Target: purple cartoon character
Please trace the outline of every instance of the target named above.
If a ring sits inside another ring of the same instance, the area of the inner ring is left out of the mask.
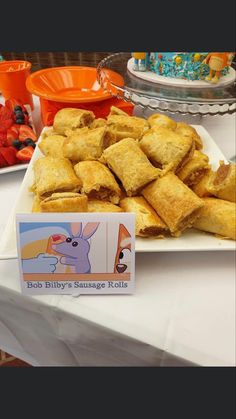
[[[88,240],[96,231],[99,225],[99,222],[88,222],[82,230],[82,222],[78,223],[71,223],[71,235],[62,242],[57,244],[53,244],[52,247],[58,254],[62,255],[60,262],[65,265],[70,265],[75,267],[75,273],[91,273],[91,267],[88,254],[90,250],[90,245]]]

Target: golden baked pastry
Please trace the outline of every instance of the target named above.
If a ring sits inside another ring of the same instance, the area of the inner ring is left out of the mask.
[[[160,128],[154,127],[145,133],[140,142],[140,146],[143,151],[148,157],[153,164],[161,168],[166,171],[172,170],[176,172],[181,169],[192,156],[195,149],[194,142],[191,138],[187,137],[182,137],[175,132],[169,129],[161,127]]]
[[[162,220],[166,223],[170,230],[172,235],[178,237],[186,228],[191,227],[198,215],[199,210],[205,203],[172,172],[168,172],[167,174],[153,182],[144,189],[143,188],[142,194],[155,210]]]
[[[191,187],[199,182],[202,178],[209,170],[212,167],[208,164],[209,160],[208,156],[201,152],[197,150],[195,150],[192,157],[180,170],[177,175],[187,186]]]
[[[41,152],[46,156],[59,157],[63,157],[63,145],[65,138],[64,136],[53,134],[55,135],[50,135],[42,139],[38,146]]]
[[[121,191],[113,175],[107,167],[103,164],[97,161],[84,161],[77,163],[74,167],[75,172],[81,181],[82,185],[81,192],[87,194],[90,200],[91,199],[110,200],[113,204],[118,204],[120,199]]]
[[[41,212],[41,206],[40,208],[41,200],[38,195],[35,195],[33,199],[32,210],[32,212]]]
[[[104,150],[103,157],[107,164],[120,180],[128,196],[137,195],[142,188],[160,175],[161,171],[158,169],[152,166],[147,157],[140,148],[137,142],[131,138],[126,138],[111,146]]]
[[[116,106],[111,106],[109,115],[107,116],[110,117],[112,115],[122,115],[127,116],[128,114],[119,108],[115,107]]]
[[[94,199],[95,200],[89,200],[88,203],[88,212],[122,212],[122,209],[117,205],[112,204],[111,202]]]
[[[87,204],[88,200],[87,196],[76,193],[66,192],[61,193],[54,193],[49,197],[40,202],[40,208],[41,212],[87,212],[88,207]]]
[[[59,110],[56,114],[54,118],[53,129],[59,134],[64,134],[67,129],[75,130],[73,129],[80,128],[86,126],[88,126],[95,118],[95,116],[93,112],[86,110],[82,109],[70,108],[66,108]]]
[[[106,145],[106,137],[105,139],[106,127],[101,127],[99,128],[91,129],[87,131],[80,133],[81,132],[74,133],[65,139],[63,146],[63,153],[65,157],[73,161],[93,160],[97,160],[101,155]]]
[[[236,204],[232,202],[210,197],[211,198],[203,198],[204,203],[204,207],[200,210],[199,215],[193,225],[194,228],[204,231],[214,233],[223,237],[232,239],[236,241]]]
[[[125,198],[120,201],[120,207],[126,212],[133,212],[136,214],[135,231],[136,236],[146,237],[159,236],[163,237],[163,233],[169,230],[168,229],[167,225],[164,223],[154,210],[143,197],[139,196],[135,197],[129,197]]]
[[[98,119],[94,119],[94,121],[90,124],[90,128],[92,129],[101,127],[106,126],[107,122],[106,119],[100,118],[96,118]]]
[[[157,113],[153,114],[147,119],[147,120],[150,126],[153,127],[153,126],[158,127],[156,128],[163,127],[169,129],[175,130],[177,124],[175,121],[168,117],[168,116]]]
[[[236,164],[232,163],[226,165],[222,160],[218,169],[211,178],[209,182],[208,189],[211,194],[217,197],[227,201],[236,202]]]
[[[189,137],[193,139],[195,143],[195,148],[199,150],[202,149],[203,145],[201,137],[200,137],[195,129],[191,126],[187,124],[182,122],[178,122],[176,127],[175,132],[185,137]]]
[[[200,197],[206,197],[211,196],[211,193],[209,191],[209,183],[211,179],[211,178],[214,174],[214,172],[210,169],[209,169],[200,180],[199,182],[191,187],[195,194],[199,196]]]
[[[149,126],[146,120],[142,118],[137,117],[133,117],[126,115],[117,114],[113,114],[107,117],[107,137],[110,145],[111,145],[125,138],[131,138],[139,140],[145,132],[148,130]]]
[[[78,191],[82,185],[81,182],[76,175],[74,171],[71,163],[68,159],[62,158],[56,158],[48,156],[46,157],[42,157],[35,161],[33,168],[35,180],[34,184],[31,189],[33,191],[41,198],[45,198],[56,192],[74,191]]]

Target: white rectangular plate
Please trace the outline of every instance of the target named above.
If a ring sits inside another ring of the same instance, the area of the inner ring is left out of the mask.
[[[29,164],[28,163],[26,164],[19,164],[15,165],[2,168],[0,168],[0,175],[6,173],[14,172],[17,171],[27,169],[27,168]]]
[[[192,229],[183,233],[182,237],[176,238],[169,237],[164,239],[154,239],[136,238],[135,245],[136,252],[193,251],[207,251],[230,250],[235,250],[235,241],[220,239],[213,235]],[[17,258],[16,241],[15,214],[18,213],[30,213],[32,208],[33,194],[29,193],[28,188],[33,184],[33,170],[32,170],[34,161],[42,155],[37,145],[36,148],[25,175],[24,179],[20,188],[16,204],[10,216],[4,232],[0,246],[0,259]],[[223,160],[227,163],[227,160],[206,130],[201,125],[193,125],[201,137],[204,145],[203,152],[207,154],[209,157],[213,170],[216,170],[219,165],[219,160]],[[40,143],[41,136],[38,141]],[[45,127],[43,131],[47,129]]]

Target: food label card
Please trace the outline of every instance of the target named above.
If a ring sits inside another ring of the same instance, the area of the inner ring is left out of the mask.
[[[57,214],[41,214],[20,214],[16,215],[17,241],[20,277],[22,292],[26,294],[127,294],[134,292],[135,252],[135,215],[130,213],[97,213]]]

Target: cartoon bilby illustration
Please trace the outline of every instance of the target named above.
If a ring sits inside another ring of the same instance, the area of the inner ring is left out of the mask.
[[[204,79],[213,83],[217,83],[218,82],[220,77],[221,77],[221,71],[227,66],[231,65],[233,58],[234,54],[233,53],[221,52],[211,52],[213,53],[209,53],[203,62],[204,63],[208,64],[210,68],[210,72],[208,76]]]
[[[100,223],[98,222],[88,222],[82,230],[82,223],[81,222],[77,223],[71,223],[71,235],[62,242],[57,244],[52,244],[52,249],[62,256],[60,262],[65,265],[70,265],[75,267],[75,273],[91,273],[91,267],[88,254],[89,254],[90,246],[88,239],[95,233]]]
[[[123,224],[119,225],[118,241],[117,250],[115,260],[114,269],[114,273],[130,273],[131,263],[131,235]]]

